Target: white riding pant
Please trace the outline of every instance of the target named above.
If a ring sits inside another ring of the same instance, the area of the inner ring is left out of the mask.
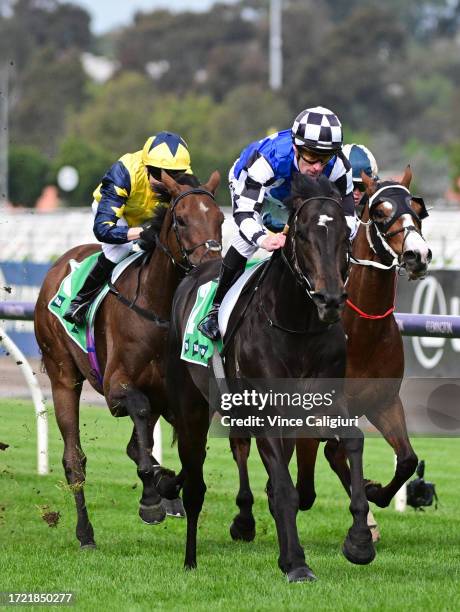
[[[107,259],[114,263],[118,263],[122,260],[129,255],[133,248],[133,241],[122,244],[112,244],[101,242],[102,247],[102,251]],[[118,219],[116,226],[127,227],[128,223],[124,217]],[[92,204],[92,209],[94,214],[96,214],[98,203],[95,199]]]

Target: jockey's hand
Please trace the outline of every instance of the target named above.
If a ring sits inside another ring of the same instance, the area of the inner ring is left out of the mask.
[[[143,229],[142,227],[132,227],[134,228],[129,228],[127,235],[128,240],[130,241],[137,240],[140,236],[141,233]]]
[[[273,251],[283,247],[285,243],[286,239],[285,235],[281,233],[275,234],[270,234],[262,241],[260,246],[267,251]]]

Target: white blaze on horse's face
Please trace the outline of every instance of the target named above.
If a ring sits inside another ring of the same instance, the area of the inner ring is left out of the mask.
[[[409,251],[420,254],[421,262],[425,264],[429,264],[429,254],[430,252],[427,244],[423,238],[418,232],[412,231],[406,233],[406,238],[404,244],[404,252]],[[414,218],[409,214],[402,215],[403,227],[407,227],[414,226]]]
[[[334,220],[333,219],[333,218],[325,214],[323,214],[319,216],[318,226],[322,226],[327,228],[327,223]]]
[[[202,212],[206,213],[209,209],[209,207],[205,205],[203,201],[200,201],[199,207]]]

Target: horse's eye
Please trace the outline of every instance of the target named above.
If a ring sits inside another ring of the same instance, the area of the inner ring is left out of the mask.
[[[182,217],[178,216],[176,218],[177,224],[181,227],[186,227],[186,224]]]
[[[386,216],[384,211],[380,209],[376,209],[372,214],[372,216],[376,221],[380,221],[384,219],[385,219]]]

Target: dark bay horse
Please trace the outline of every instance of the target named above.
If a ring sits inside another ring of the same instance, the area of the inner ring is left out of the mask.
[[[353,244],[351,271],[347,283],[348,300],[342,316],[347,336],[346,394],[352,399],[353,414],[364,414],[381,433],[393,448],[397,457],[396,472],[391,482],[384,487],[370,481],[366,487],[367,498],[382,507],[387,506],[396,492],[414,472],[417,465],[417,458],[408,439],[403,408],[399,395],[399,390],[404,371],[404,356],[401,336],[393,315],[395,296],[396,273],[398,266],[405,268],[410,279],[423,278],[432,255],[421,235],[421,221],[427,214],[423,201],[408,192],[412,174],[408,166],[400,184],[393,182],[376,183],[363,174],[370,203],[364,209],[359,230]],[[249,483],[247,464],[250,448],[250,438],[231,438],[232,453],[239,469],[240,485],[236,500],[239,510],[230,528],[232,538],[250,541],[255,537],[255,520],[252,512],[253,498]],[[298,471],[297,482],[301,511],[311,508],[315,499],[314,470],[319,441],[311,438],[299,438],[296,442]],[[350,495],[350,474],[343,445],[328,439],[325,448],[325,454],[332,468],[338,475],[346,490]],[[378,540],[378,531],[371,513],[368,524],[373,525],[373,537]],[[356,381],[373,378],[371,387]]]
[[[155,524],[165,519],[165,511],[161,503],[159,479],[164,489],[174,473],[161,469],[152,456],[153,428],[160,415],[168,418],[164,380],[164,355],[172,301],[175,289],[184,275],[201,262],[220,257],[222,214],[213,197],[220,180],[219,172],[214,172],[207,183],[201,187],[196,177],[182,176],[177,182],[163,172],[162,180],[172,199],[170,206],[159,206],[152,220],[148,234],[153,252],[141,267],[130,265],[115,283],[119,294],[128,300],[129,307],[111,292],[106,296],[96,316],[95,327],[95,347],[103,378],[102,385],[95,376],[86,355],[67,335],[61,324],[48,309],[48,304],[57,291],[63,278],[69,273],[69,260],[74,259],[78,261],[99,250],[99,245],[81,245],[66,252],[49,271],[41,288],[35,311],[35,332],[43,357],[43,362],[51,381],[53,400],[56,417],[64,442],[63,464],[67,481],[75,497],[77,516],[76,535],[82,547],[93,547],[95,543],[93,529],[88,516],[83,488],[85,480],[86,458],[81,446],[79,427],[79,402],[83,382],[86,378],[96,390],[105,396],[109,409],[114,416],[130,416],[134,424],[132,435],[127,447],[127,454],[137,465],[137,472],[143,484],[139,513],[144,522]],[[163,497],[175,497],[174,493],[164,492]]]
[[[251,303],[244,305],[240,299],[230,319],[229,330],[239,324],[226,345],[225,369],[228,379],[262,379],[291,378],[302,379],[343,378],[345,373],[346,343],[340,313],[346,297],[344,286],[348,260],[348,245],[346,224],[337,193],[325,177],[316,182],[299,174],[293,186],[292,212],[285,247],[270,259],[264,270],[263,282],[256,278],[250,280],[251,288],[258,286]],[[181,341],[189,314],[195,302],[198,287],[218,274],[218,263],[209,263],[189,275],[179,286],[173,303],[169,341],[167,378],[170,410],[173,410],[183,477],[183,500],[187,517],[185,568],[196,568],[196,547],[197,523],[206,490],[203,474],[209,418],[208,395],[209,371],[203,367],[179,360]],[[278,564],[290,582],[312,580],[316,577],[306,563],[303,549],[300,544],[296,525],[299,497],[289,474],[288,463],[294,449],[295,438],[257,437],[258,450],[269,477],[269,506],[275,520],[280,550]],[[352,491],[350,509],[354,521],[344,542],[343,551],[349,561],[362,564],[371,562],[375,553],[366,520],[368,505],[365,495],[362,468],[363,436],[356,427],[352,437],[343,440],[351,468]],[[347,415],[346,404],[341,400],[340,409]],[[285,329],[298,331],[285,334]]]

